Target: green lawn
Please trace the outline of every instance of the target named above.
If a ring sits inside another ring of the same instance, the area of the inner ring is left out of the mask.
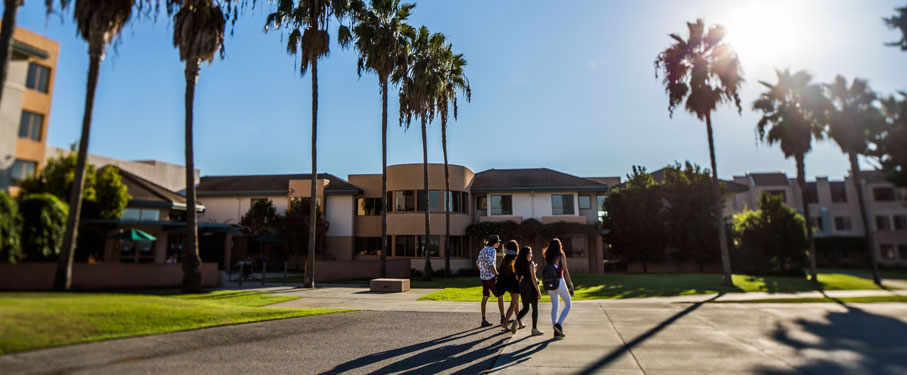
[[[791,292],[815,290],[809,280],[787,277],[769,277],[738,275],[733,276],[735,287],[722,286],[722,276],[718,274],[650,274],[646,275],[608,274],[576,274],[572,276],[576,287],[574,299],[580,300],[601,299],[614,299],[643,297],[703,294],[723,292],[729,293],[740,292]],[[480,301],[482,297],[477,278],[452,278],[432,281],[440,284],[447,280],[451,282],[447,287],[440,291],[424,296],[420,300],[465,301]],[[868,280],[851,275],[827,273],[819,275],[819,281],[823,290],[876,290],[881,289]],[[542,290],[542,301],[551,301],[546,292]]]
[[[67,293],[0,293],[0,354],[26,350],[107,339],[179,331],[215,326],[341,312],[346,310],[273,308],[263,306],[294,299],[295,297],[276,296],[258,292],[234,291],[219,291],[203,294],[177,295]]]
[[[892,302],[907,302],[907,296],[895,295],[893,296],[882,296],[860,297],[828,298],[823,297],[813,298],[790,298],[768,299],[762,299],[738,301],[715,301],[709,303],[840,303],[869,303]]]
[[[852,269],[820,269],[819,272],[832,272],[850,274],[861,276],[867,278],[871,278],[871,269],[854,268]],[[890,279],[907,280],[907,270],[880,270],[879,272],[881,277],[884,279]]]

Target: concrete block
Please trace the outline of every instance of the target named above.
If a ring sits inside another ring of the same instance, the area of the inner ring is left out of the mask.
[[[410,279],[399,279],[381,278],[376,279],[372,279],[370,282],[370,292],[404,292],[410,289]]]

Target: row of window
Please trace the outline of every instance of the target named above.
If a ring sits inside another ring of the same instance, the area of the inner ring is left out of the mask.
[[[874,201],[881,202],[891,202],[897,200],[897,195],[894,187],[874,187],[872,190],[872,194]],[[832,203],[847,203],[847,195],[843,182],[838,182],[836,183],[831,183],[831,197]],[[818,192],[814,189],[807,189],[807,201],[810,203],[819,203]],[[786,195],[784,190],[766,190],[765,193],[772,195],[780,195],[786,202]]]
[[[426,198],[425,190],[403,190],[401,191],[390,191],[387,196],[388,202],[388,212],[425,212],[426,202],[430,212],[442,212],[442,208],[446,201],[448,211],[455,213],[468,213],[468,192],[450,191],[447,199],[443,199],[443,191],[435,190],[430,190]],[[381,210],[382,206],[381,198],[357,198],[357,216],[377,216],[382,214]]]
[[[483,196],[477,197],[477,210],[488,210],[488,202],[490,199],[490,215],[501,216],[506,216],[513,215],[513,200],[512,195],[490,195],[488,199]],[[570,194],[551,194],[552,215],[575,215],[574,195]],[[591,196],[585,195],[579,195],[579,209],[591,209]],[[605,196],[598,197],[599,207],[600,212],[603,205]]]
[[[901,244],[897,245],[897,251],[895,251],[895,246],[891,244],[880,244],[880,254],[882,260],[902,260],[907,261],[907,244]]]
[[[907,215],[879,215],[875,217],[876,226],[876,230],[883,231],[898,231],[907,229]],[[849,231],[854,230],[850,216],[836,216],[833,218],[834,224],[834,229],[837,231]],[[817,217],[813,217],[810,221],[813,226],[819,231],[825,231],[823,220],[821,220]]]
[[[388,244],[393,243],[393,252],[390,256],[409,257],[424,257],[424,253],[418,249],[418,244],[426,239],[424,235],[419,236],[413,235],[397,235],[395,236],[388,236]],[[354,254],[359,255],[381,255],[382,250],[381,237],[355,237]],[[464,257],[466,240],[466,236],[450,236],[448,252],[451,257]],[[425,249],[429,252],[429,256],[436,257],[440,256],[439,246],[440,240],[440,236],[429,236],[429,240],[426,244]]]

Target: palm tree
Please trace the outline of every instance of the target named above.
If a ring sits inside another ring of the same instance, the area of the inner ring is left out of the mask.
[[[370,8],[360,8],[355,11],[356,24],[353,30],[356,46],[359,53],[357,72],[361,76],[363,71],[373,71],[378,75],[382,101],[382,201],[384,205],[381,210],[382,214],[382,229],[381,276],[386,278],[386,262],[388,249],[387,232],[387,212],[389,204],[387,196],[387,109],[389,80],[392,73],[399,69],[405,70],[407,54],[409,49],[407,35],[411,35],[414,31],[406,22],[415,4],[407,3],[401,5],[399,0],[372,0]]]
[[[889,29],[898,29],[901,33],[901,39],[897,41],[886,43],[887,46],[899,47],[903,51],[907,51],[907,6],[894,9],[898,13],[888,18],[883,18],[883,22],[887,25]]]
[[[778,82],[774,85],[760,81],[761,84],[767,88],[753,104],[753,109],[763,113],[756,127],[761,140],[769,144],[780,143],[780,147],[786,158],[794,157],[797,168],[797,182],[801,191],[802,209],[807,221],[807,235],[809,244],[810,274],[813,282],[818,283],[817,277],[815,245],[812,227],[809,223],[810,217],[809,204],[805,178],[805,154],[810,151],[813,137],[821,139],[824,126],[822,115],[827,106],[822,87],[818,84],[810,83],[812,76],[803,70],[791,75],[790,69],[776,72]]]
[[[738,113],[742,111],[739,94],[740,87],[744,81],[739,60],[731,45],[722,42],[726,32],[722,26],[716,24],[707,30],[702,19],[697,19],[696,23],[687,23],[689,34],[687,41],[677,34],[669,34],[676,42],[660,53],[655,60],[656,78],[660,69],[664,77],[663,82],[669,97],[669,114],[672,118],[673,111],[681,102],[685,102],[685,109],[706,122],[715,200],[715,216],[719,238],[725,284],[732,285],[730,260],[727,245],[720,187],[717,173],[711,116],[718,104],[725,102],[733,102],[738,109]]]
[[[312,91],[311,160],[311,194],[310,217],[317,217],[317,136],[318,83],[317,72],[318,60],[330,53],[330,42],[328,30],[330,19],[334,17],[341,21],[350,14],[352,5],[349,0],[277,0],[276,10],[268,15],[265,26],[266,33],[272,25],[277,28],[290,28],[287,44],[287,52],[292,55],[300,54],[300,72],[303,76],[311,68]],[[314,288],[314,275],[316,224],[317,220],[311,220],[309,228],[308,251],[304,283],[305,288]],[[338,32],[338,43],[345,48],[352,40],[350,29],[341,22]]]
[[[185,77],[186,81],[185,98],[185,149],[186,161],[187,235],[185,241],[183,257],[183,268],[184,274],[182,286],[184,292],[197,292],[201,290],[201,261],[198,251],[198,241],[195,182],[194,173],[193,119],[195,88],[202,61],[212,62],[217,51],[223,49],[224,33],[226,20],[220,6],[212,3],[212,0],[185,0],[175,17],[173,43],[179,50],[181,60],[185,62]]]
[[[877,99],[876,94],[871,91],[866,80],[854,79],[849,87],[845,78],[838,75],[831,84],[827,84],[828,94],[834,106],[830,108],[828,134],[848,156],[851,172],[852,182],[857,195],[863,229],[870,252],[873,280],[876,284],[881,285],[881,280],[878,270],[878,259],[874,246],[874,237],[869,227],[866,209],[863,194],[862,180],[858,156],[867,154],[868,150],[867,146],[868,138],[878,125],[880,120],[878,108],[874,104]]]
[[[463,70],[466,65],[466,61],[462,54],[453,54],[452,45],[448,44],[442,52],[443,63],[441,74],[441,88],[438,93],[438,97],[436,102],[438,115],[441,119],[442,145],[444,162],[445,184],[445,196],[444,201],[445,209],[445,275],[450,277],[450,217],[451,197],[449,185],[449,176],[447,152],[447,122],[449,110],[452,106],[454,120],[456,120],[458,112],[457,97],[457,89],[465,95],[467,101],[471,100],[471,88]]]
[[[400,121],[408,127],[413,117],[418,117],[421,121],[423,160],[424,194],[423,204],[425,219],[425,239],[419,241],[418,247],[425,257],[425,264],[423,272],[423,280],[432,280],[432,270],[429,251],[427,244],[430,240],[430,214],[429,183],[427,149],[427,124],[434,119],[436,105],[441,87],[441,66],[443,62],[440,56],[445,47],[445,36],[439,33],[430,33],[426,26],[422,26],[416,34],[411,36],[410,44],[412,49],[409,60],[407,72],[399,72],[406,75],[394,77],[401,82],[399,97],[400,113]]]
[[[907,187],[907,149],[903,145],[907,144],[907,94],[901,92],[898,97],[891,95],[881,100],[884,119],[884,124],[878,131],[873,133],[872,142],[876,145],[873,155],[878,158],[882,172],[890,182],[901,187]]]
[[[83,121],[73,185],[69,202],[70,207],[61,250],[54,281],[54,290],[69,290],[71,283],[71,272],[83,193],[91,123],[95,92],[97,86],[100,64],[104,57],[107,45],[117,36],[131,16],[135,0],[76,0],[74,12],[79,35],[88,42],[89,65]]]

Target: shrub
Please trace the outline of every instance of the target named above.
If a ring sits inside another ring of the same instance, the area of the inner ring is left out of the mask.
[[[54,259],[59,253],[67,220],[68,206],[52,194],[48,193],[24,195],[19,200],[19,207],[22,218],[22,224],[21,243],[26,259],[32,261],[45,261]]]
[[[21,226],[21,219],[16,201],[5,192],[0,191],[0,262],[5,261],[11,263],[16,263],[21,260],[24,256],[21,250],[20,236]]]
[[[751,274],[766,275],[790,274],[790,270],[802,267],[807,259],[806,250],[808,243],[806,232],[805,221],[799,213],[784,204],[781,197],[763,194],[759,202],[759,211],[746,211],[734,216],[734,233],[735,253],[732,258],[735,270]]]

